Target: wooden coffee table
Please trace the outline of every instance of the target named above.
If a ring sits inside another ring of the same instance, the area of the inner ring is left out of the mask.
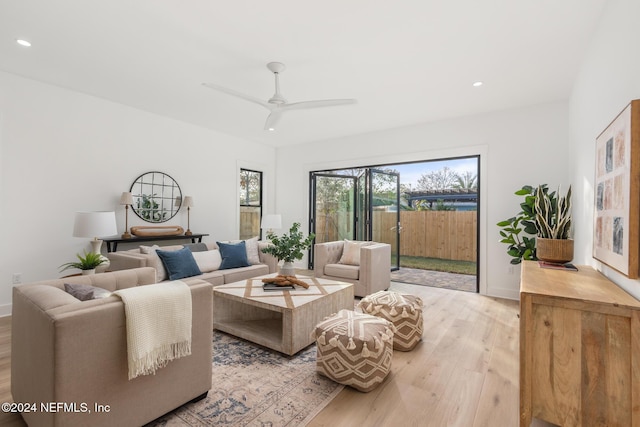
[[[314,342],[311,334],[317,324],[326,317],[342,309],[354,309],[354,293],[353,284],[331,280],[297,276],[310,285],[309,289],[298,287],[294,290],[263,291],[261,278],[276,276],[273,274],[213,287],[213,328],[250,341],[288,355],[292,355]]]

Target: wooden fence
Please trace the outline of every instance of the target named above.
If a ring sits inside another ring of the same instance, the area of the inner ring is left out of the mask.
[[[475,262],[477,258],[477,212],[473,211],[400,211],[400,217],[402,228],[400,239],[400,255],[456,260],[471,261]],[[322,242],[341,240],[352,236],[352,219],[347,217],[343,212],[340,218],[318,216],[316,223],[316,242]],[[396,222],[396,212],[374,211],[374,227],[372,241],[392,243],[392,252],[396,250],[395,232]]]
[[[477,258],[477,211],[400,211],[402,229],[400,237],[400,254],[406,256],[414,256],[454,260],[471,261],[475,262]],[[327,217],[319,215],[316,221],[316,243],[352,238],[352,218],[343,212]],[[374,211],[374,219],[373,241],[391,243],[393,252],[396,248],[395,238],[396,212]],[[241,223],[247,226],[241,233],[241,238],[249,238],[259,234],[259,213],[243,207],[241,213],[242,218]],[[288,226],[281,230],[276,230],[277,235],[288,232]]]

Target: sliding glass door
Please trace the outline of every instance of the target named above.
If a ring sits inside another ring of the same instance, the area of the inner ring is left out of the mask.
[[[310,231],[316,234],[315,243],[320,243],[345,239],[382,242],[390,244],[392,249],[391,265],[393,270],[399,269],[399,242],[401,229],[399,220],[400,188],[398,173],[375,169],[340,171],[346,174],[335,174],[327,172],[311,172],[311,194]],[[313,251],[310,252],[310,267],[312,269]]]

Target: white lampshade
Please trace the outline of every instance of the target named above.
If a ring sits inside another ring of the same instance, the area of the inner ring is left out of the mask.
[[[116,223],[115,212],[111,211],[100,211],[98,212],[76,212],[75,217],[73,235],[75,237],[89,237],[94,238],[104,236],[111,236],[118,233]]]
[[[185,196],[182,202],[182,206],[187,207],[189,208],[194,206],[193,200],[192,196]]]
[[[281,229],[282,225],[281,214],[269,214],[262,217],[261,226],[262,229]]]
[[[120,205],[132,205],[133,203],[133,197],[131,192],[123,192],[120,199]]]

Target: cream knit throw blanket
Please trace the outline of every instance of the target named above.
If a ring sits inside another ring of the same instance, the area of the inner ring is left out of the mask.
[[[178,281],[140,286],[119,290],[113,293],[123,300],[126,318],[128,361],[128,376],[130,380],[138,376],[153,374],[160,368],[166,366],[169,361],[191,354],[192,303],[190,289],[184,282]]]

